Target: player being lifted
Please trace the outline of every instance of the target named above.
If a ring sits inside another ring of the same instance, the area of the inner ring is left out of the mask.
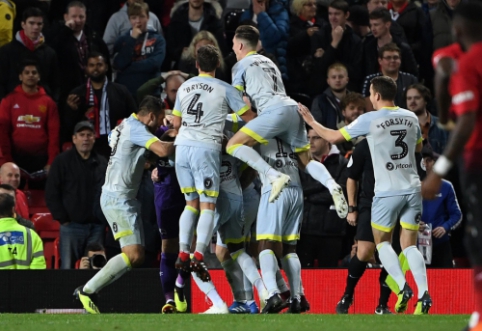
[[[422,146],[422,139],[417,117],[410,111],[395,106],[393,101],[397,91],[396,84],[390,77],[382,76],[372,79],[370,89],[370,100],[377,111],[364,114],[349,125],[339,130],[331,130],[316,122],[307,108],[300,104],[299,112],[307,123],[324,139],[332,143],[337,143],[355,138],[359,136],[366,136],[371,154],[375,177],[375,194],[372,205],[372,225],[374,238],[381,262],[389,274],[397,283],[400,289],[395,309],[399,313],[405,311],[409,300],[413,295],[412,291],[407,283],[399,262],[398,257],[391,245],[391,238],[393,230],[399,220],[402,227],[400,241],[403,252],[407,260],[418,288],[418,301],[416,307],[415,314],[427,314],[433,302],[428,294],[427,275],[423,257],[416,247],[418,229],[422,211],[421,183],[417,171],[415,151],[420,151]]]
[[[174,128],[180,128],[175,142],[176,150],[175,169],[180,186],[186,200],[186,206],[180,218],[180,232],[179,236],[180,246],[180,252],[176,264],[176,268],[195,272],[204,282],[210,279],[209,273],[203,261],[203,255],[212,237],[214,226],[214,214],[217,198],[219,194],[222,140],[225,120],[230,108],[240,115],[244,114],[249,108],[235,88],[213,77],[220,62],[220,55],[218,50],[209,44],[200,48],[197,52],[197,66],[199,75],[182,84],[178,90],[172,118]],[[193,238],[194,228],[199,215],[199,220],[197,226],[197,239],[194,257],[190,260],[190,246]]]
[[[109,144],[112,150],[106,173],[105,183],[102,188],[100,202],[102,210],[113,232],[115,239],[119,241],[122,253],[110,259],[104,267],[84,286],[77,287],[73,295],[81,301],[86,311],[92,314],[98,314],[99,310],[93,301],[96,293],[119,278],[132,268],[141,265],[144,259],[143,234],[142,223],[140,219],[140,204],[136,199],[146,159],[144,155],[147,149],[164,158],[174,151],[173,143],[161,142],[153,133],[162,123],[164,116],[164,110],[158,98],[148,96],[140,103],[138,114],[133,114],[112,131]],[[175,131],[171,130],[167,134],[171,137],[175,136]]]
[[[271,185],[271,193],[268,201],[272,203],[289,183],[291,177],[274,169],[251,147],[258,143],[267,144],[269,139],[277,137],[287,144],[297,155],[300,167],[329,189],[332,195],[338,215],[342,218],[346,217],[348,207],[341,188],[333,179],[323,164],[312,160],[309,153],[309,144],[306,137],[306,130],[303,122],[297,112],[297,103],[286,95],[281,74],[275,64],[265,56],[260,55],[255,52],[259,39],[259,31],[251,26],[243,25],[237,28],[233,40],[233,49],[238,61],[232,70],[232,83],[237,89],[246,93],[250,100],[253,109],[257,109],[258,115],[255,119],[254,114],[249,112],[240,117],[248,123],[228,141],[228,153],[246,163],[260,174],[265,175]]]

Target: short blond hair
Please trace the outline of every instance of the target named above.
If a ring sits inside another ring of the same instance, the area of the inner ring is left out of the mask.
[[[293,0],[292,5],[292,11],[295,15],[299,16],[300,15],[303,8],[303,5],[309,1],[307,0]]]
[[[129,5],[127,12],[128,13],[128,17],[141,15],[143,11],[148,17],[149,15],[149,6],[147,3],[143,2],[136,2],[131,5]]]
[[[220,48],[216,38],[213,34],[205,30],[201,30],[194,36],[188,48],[184,50],[181,56],[181,59],[191,61],[195,61],[197,56],[196,51],[196,44],[199,42],[204,40],[209,42],[219,50]],[[225,65],[222,57],[220,57],[220,66],[223,70]]]
[[[329,66],[327,72],[327,76],[328,76],[330,71],[333,70],[342,70],[346,72],[347,76],[348,76],[348,71],[345,65],[341,64],[343,63],[336,62]]]

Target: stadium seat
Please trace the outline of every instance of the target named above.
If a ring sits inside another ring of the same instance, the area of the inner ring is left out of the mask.
[[[49,213],[49,210],[46,204],[45,199],[45,191],[43,190],[30,190],[26,189],[28,190],[24,190],[24,192],[27,198],[29,207],[29,211],[30,215],[32,215],[40,213]]]
[[[54,269],[60,269],[60,254],[59,247],[60,239],[61,238],[57,237],[54,242]]]
[[[42,239],[44,247],[44,255],[46,260],[47,268],[50,269],[54,267],[55,263],[55,258],[56,252],[55,245],[55,241],[59,236],[60,228],[60,224],[56,221],[54,221],[50,213],[37,213],[32,216],[32,221],[34,224],[36,231]]]

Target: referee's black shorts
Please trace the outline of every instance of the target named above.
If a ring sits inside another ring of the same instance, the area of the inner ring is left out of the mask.
[[[360,202],[358,206],[358,211],[357,228],[355,238],[356,240],[363,241],[374,242],[374,239],[371,224],[371,201],[364,201],[360,199]]]

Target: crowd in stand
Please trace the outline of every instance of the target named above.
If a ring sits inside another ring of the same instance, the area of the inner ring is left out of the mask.
[[[231,51],[234,29],[241,24],[255,25],[261,33],[257,52],[273,59],[281,71],[288,95],[309,107],[315,119],[328,128],[338,129],[356,120],[359,115],[373,110],[369,97],[370,79],[384,74],[396,81],[398,90],[395,104],[413,111],[419,119],[425,146],[420,165],[422,179],[446,146],[448,133],[437,126],[437,110],[432,96],[434,71],[431,62],[433,52],[452,43],[451,27],[452,11],[462,0],[427,0],[423,2],[407,0],[252,0],[163,0],[88,0],[0,1],[0,10],[9,13],[11,24],[0,32],[0,181],[0,190],[12,190],[15,200],[18,224],[32,228],[27,199],[22,191],[28,181],[29,188],[44,190],[46,205],[54,220],[59,222],[61,268],[84,267],[89,267],[88,257],[102,255],[109,259],[121,250],[106,225],[99,203],[100,192],[110,154],[108,136],[118,123],[136,111],[137,104],[148,94],[161,97],[167,110],[172,110],[177,90],[182,83],[196,75],[196,50],[207,44],[217,46],[223,55],[216,77],[231,84],[231,70],[237,59]],[[305,204],[298,252],[303,267],[337,267],[353,248],[355,230],[348,223],[338,218],[328,190],[303,172],[302,176]],[[464,257],[457,239],[450,243],[451,233],[461,223],[464,207],[456,201],[460,185],[456,167],[448,177],[453,183],[439,199],[424,203],[423,223],[433,225],[433,267],[453,267],[453,257]],[[338,145],[331,144],[309,129],[308,134],[313,159],[324,164],[338,183],[345,189],[350,156],[360,139]],[[137,199],[141,202],[146,246],[145,268],[157,265],[161,244],[154,206],[154,191],[150,173],[151,166],[147,163]]]

